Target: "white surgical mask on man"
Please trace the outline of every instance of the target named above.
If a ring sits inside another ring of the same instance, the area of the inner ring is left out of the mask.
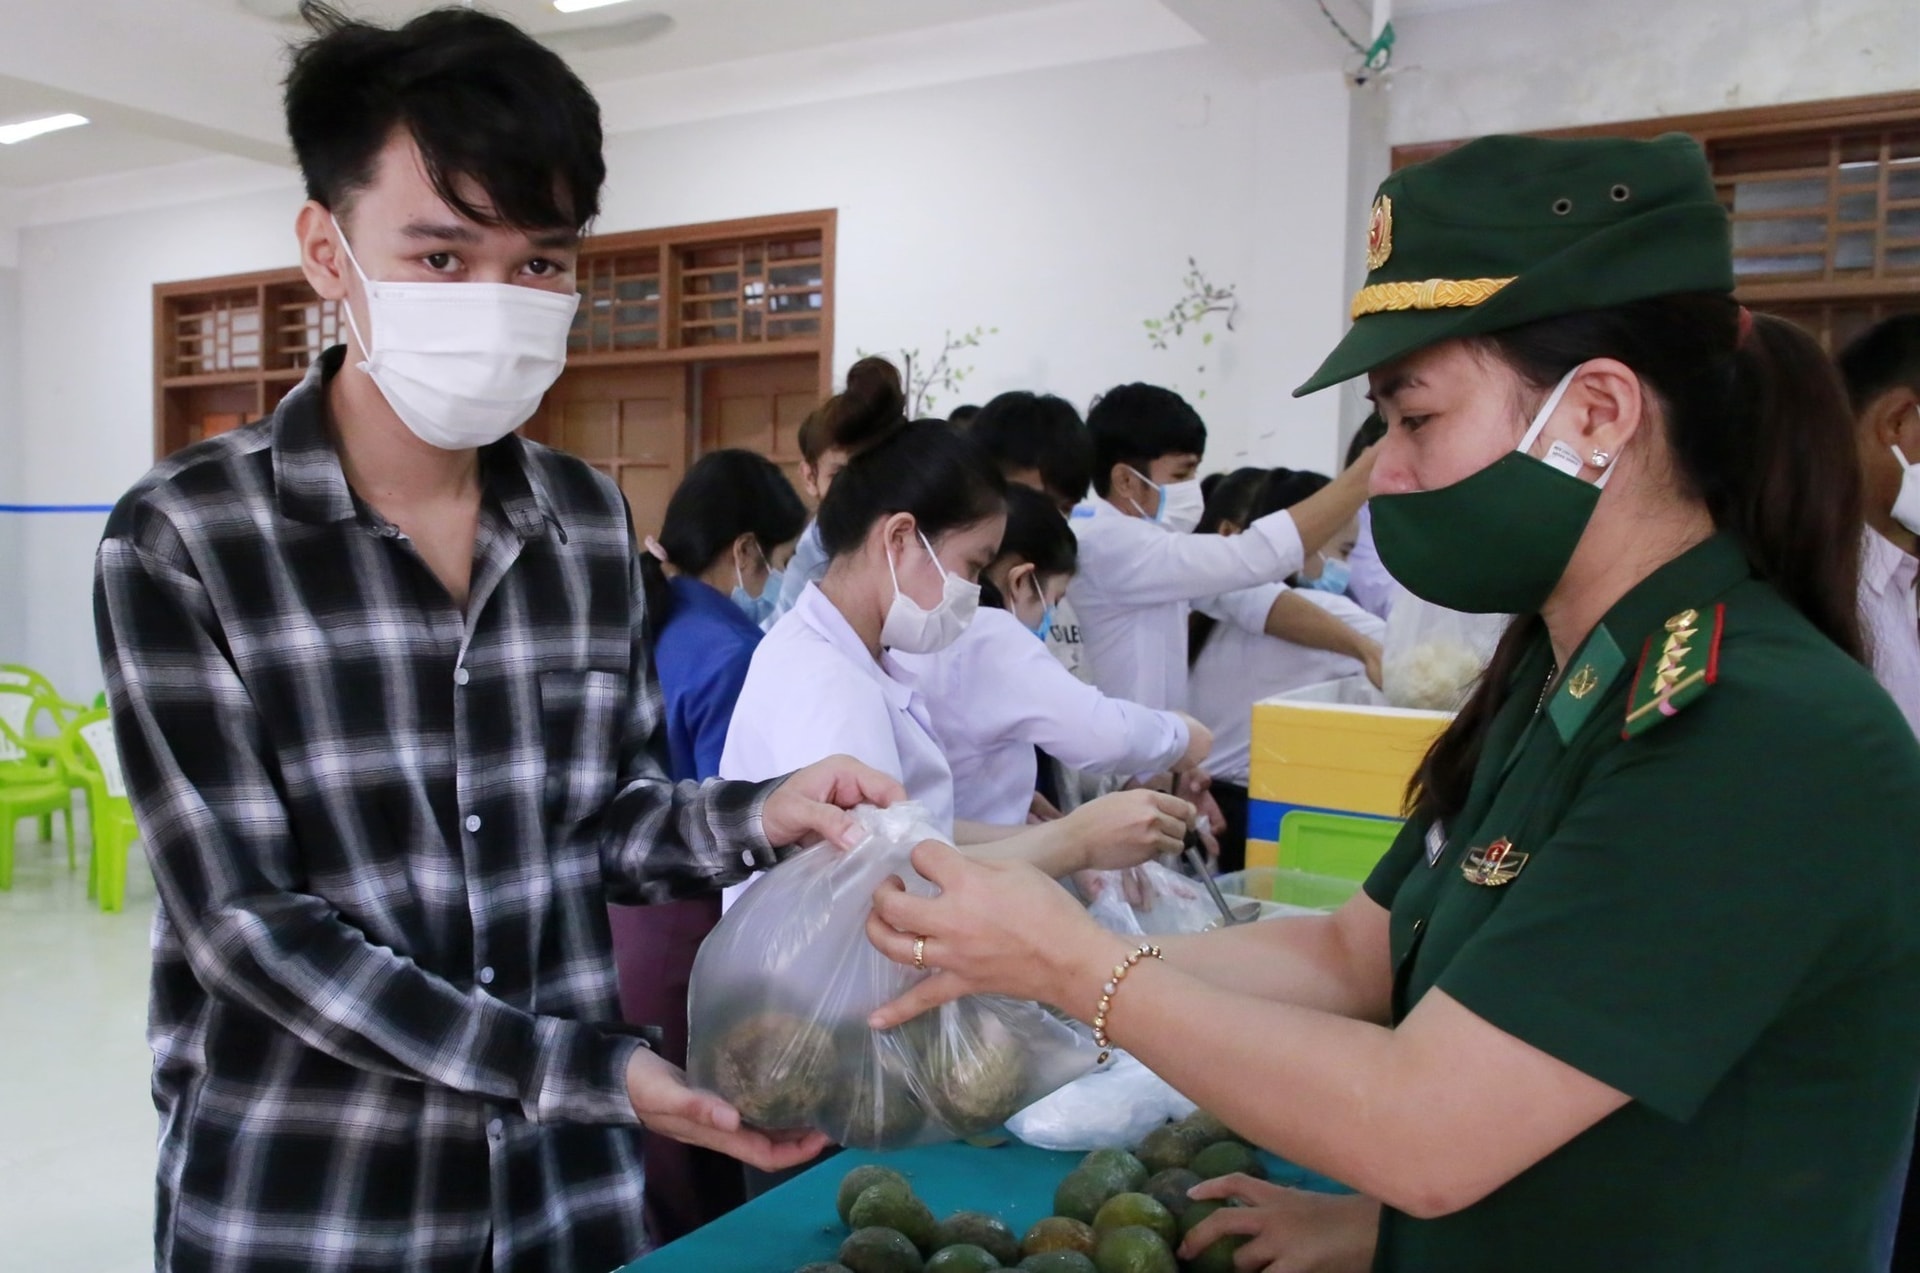
[[[1204,512],[1205,498],[1199,479],[1166,484],[1153,483],[1152,479],[1129,466],[1129,470],[1143,481],[1154,486],[1158,496],[1158,505],[1155,515],[1148,519],[1172,533],[1184,534],[1192,531],[1199,523]],[[1146,517],[1145,510],[1136,502],[1131,499],[1137,512]]]
[[[889,569],[893,579],[894,596],[883,624],[880,643],[887,648],[909,654],[932,654],[951,646],[965,630],[977,612],[981,591],[978,583],[970,583],[945,569],[924,534],[919,538],[943,581],[942,599],[931,609],[923,608],[899,587],[896,566],[890,549],[888,555]]]
[[[422,441],[445,450],[473,449],[497,442],[529,419],[564,368],[568,336],[580,299],[577,293],[564,295],[511,284],[459,282],[411,283],[373,281],[364,273],[335,218],[334,229],[365,291],[372,341],[358,324],[351,303],[343,304],[349,326],[366,357],[358,366],[370,376],[398,417]]]
[[[1896,521],[1910,532],[1920,535],[1920,463],[1911,462],[1896,444],[1892,449],[1903,470],[1902,484],[1891,514]],[[1915,406],[1915,413],[1920,415],[1920,406]]]

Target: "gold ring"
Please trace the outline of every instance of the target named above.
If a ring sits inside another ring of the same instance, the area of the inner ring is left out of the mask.
[[[916,970],[924,972],[927,968],[925,961],[925,949],[927,941],[926,937],[922,936],[916,938],[914,945],[914,965]]]

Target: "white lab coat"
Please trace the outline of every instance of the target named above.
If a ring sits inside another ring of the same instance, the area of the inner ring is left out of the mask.
[[[1291,517],[1285,510],[1256,521],[1241,535],[1173,534],[1148,521],[1128,515],[1097,496],[1075,509],[1070,523],[1079,541],[1079,570],[1067,592],[1078,616],[1093,683],[1107,695],[1165,710],[1187,707],[1187,618],[1192,601],[1263,583],[1277,583],[1297,573],[1305,562],[1301,539]]]
[[[1366,672],[1363,664],[1351,657],[1295,644],[1266,634],[1264,624],[1275,599],[1289,591],[1285,584],[1264,584],[1198,603],[1196,607],[1219,621],[1189,673],[1190,712],[1214,733],[1213,748],[1202,767],[1211,777],[1245,787],[1249,779],[1252,704],[1277,694]],[[1295,593],[1329,612],[1362,634],[1377,641],[1384,640],[1385,622],[1343,596],[1302,588]]]
[[[1075,678],[1049,653],[1046,644],[1007,610],[983,608],[952,648],[930,655],[894,655],[903,673],[925,699],[934,729],[953,773],[956,818],[1004,826],[1025,824],[1037,778],[1036,745],[1072,768],[1136,777],[1164,771],[1187,750],[1190,729],[1180,717],[1106,696]]]
[[[909,797],[924,806],[933,825],[951,838],[954,811],[953,776],[931,727],[923,698],[903,680],[892,654],[876,662],[848,622],[818,588],[811,585],[757,647],[734,709],[720,764],[720,778],[766,781],[840,753],[850,756],[903,782]]]

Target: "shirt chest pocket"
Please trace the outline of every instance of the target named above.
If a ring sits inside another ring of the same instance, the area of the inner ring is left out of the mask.
[[[544,797],[549,824],[572,825],[597,815],[617,792],[624,729],[629,713],[626,672],[604,670],[568,670],[543,673],[539,679],[545,763]]]

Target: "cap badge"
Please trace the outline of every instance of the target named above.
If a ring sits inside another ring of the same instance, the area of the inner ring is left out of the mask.
[[[1368,231],[1367,268],[1371,271],[1380,269],[1390,258],[1393,246],[1392,202],[1389,196],[1380,195],[1373,204]]]

